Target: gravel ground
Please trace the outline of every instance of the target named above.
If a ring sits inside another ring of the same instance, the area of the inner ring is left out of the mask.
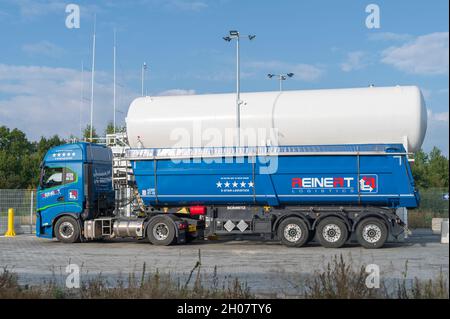
[[[388,243],[384,248],[376,250],[367,250],[355,245],[349,245],[339,249],[327,249],[313,243],[303,248],[287,248],[275,242],[264,242],[253,240],[228,241],[224,240],[196,242],[192,244],[164,247],[154,246],[144,241],[120,240],[74,244],[63,244],[54,240],[40,239],[30,235],[21,235],[14,238],[0,237],[0,266],[12,269],[19,274],[21,283],[34,284],[44,279],[59,277],[64,280],[66,267],[69,263],[81,265],[82,279],[101,274],[108,278],[127,277],[130,272],[140,272],[145,261],[147,271],[153,271],[157,269],[162,273],[169,273],[174,277],[185,278],[198,260],[198,251],[201,250],[202,271],[206,278],[212,274],[216,265],[220,280],[235,276],[246,282],[253,291],[264,292],[288,292],[293,282],[300,276],[310,276],[314,271],[322,269],[334,256],[342,254],[356,268],[370,263],[379,265],[382,278],[390,280],[402,277],[407,263],[407,277],[424,279],[435,278],[441,270],[448,276],[449,268],[449,245],[440,244],[439,236],[434,235],[428,230],[416,230],[411,237],[402,243]]]

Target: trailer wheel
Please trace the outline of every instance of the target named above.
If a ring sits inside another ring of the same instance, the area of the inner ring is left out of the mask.
[[[175,239],[175,229],[172,222],[165,218],[161,217],[157,217],[149,223],[147,230],[147,235],[149,239],[152,244],[157,245],[167,246],[173,243]]]
[[[61,242],[66,243],[72,243],[79,242],[81,238],[80,233],[81,233],[79,225],[77,221],[72,217],[68,216],[64,216],[59,218],[55,225],[54,229],[56,238]]]
[[[348,238],[348,230],[346,225],[340,218],[334,217],[328,217],[319,222],[316,231],[316,235],[317,239],[322,246],[328,248],[339,248],[343,246]]]
[[[365,248],[372,249],[381,248],[385,243],[388,237],[388,228],[382,220],[378,218],[368,218],[363,220],[357,225],[356,232],[356,237],[361,246]]]
[[[282,243],[283,244],[289,247],[300,247],[306,244],[309,238],[309,230],[307,226],[304,221],[299,218],[291,217],[286,219],[281,222],[278,228],[278,238],[280,238]]]

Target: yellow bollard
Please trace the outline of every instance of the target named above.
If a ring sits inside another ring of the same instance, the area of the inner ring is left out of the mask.
[[[13,208],[9,208],[8,213],[8,229],[6,233],[5,234],[6,237],[15,237],[16,235],[15,231],[14,230],[14,210]]]

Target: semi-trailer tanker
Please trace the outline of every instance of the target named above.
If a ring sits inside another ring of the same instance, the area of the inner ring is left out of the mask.
[[[420,199],[415,188],[410,166],[410,153],[421,147],[426,129],[426,107],[418,87],[371,88],[357,89],[275,92],[242,94],[241,130],[258,129],[271,130],[277,134],[252,139],[241,138],[239,142],[197,139],[186,140],[180,132],[201,136],[212,127],[220,137],[235,125],[233,94],[172,97],[143,97],[132,102],[127,117],[127,133],[130,146],[126,158],[131,163],[130,180],[139,208],[135,218],[122,218],[115,215],[112,181],[112,153],[106,146],[87,143],[66,144],[49,150],[43,161],[37,203],[37,236],[59,239],[62,243],[97,239],[103,237],[131,237],[148,240],[154,244],[163,245],[182,243],[209,235],[236,235],[257,234],[266,239],[276,239],[288,246],[302,247],[315,237],[324,247],[339,247],[354,239],[367,248],[381,248],[389,237],[395,238],[405,230],[405,225],[397,214],[398,210],[418,207]]]

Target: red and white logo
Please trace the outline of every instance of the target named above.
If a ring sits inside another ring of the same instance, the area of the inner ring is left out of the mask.
[[[78,191],[76,190],[69,190],[69,200],[77,200],[78,198]]]
[[[352,177],[322,177],[318,178],[314,177],[305,177],[301,178],[292,178],[292,188],[295,189],[303,189],[301,188],[310,189],[319,188],[328,189],[351,188],[351,182],[355,179]]]
[[[362,175],[359,181],[360,185],[360,191],[362,192],[373,193],[377,193],[378,191],[378,179],[377,175]]]

